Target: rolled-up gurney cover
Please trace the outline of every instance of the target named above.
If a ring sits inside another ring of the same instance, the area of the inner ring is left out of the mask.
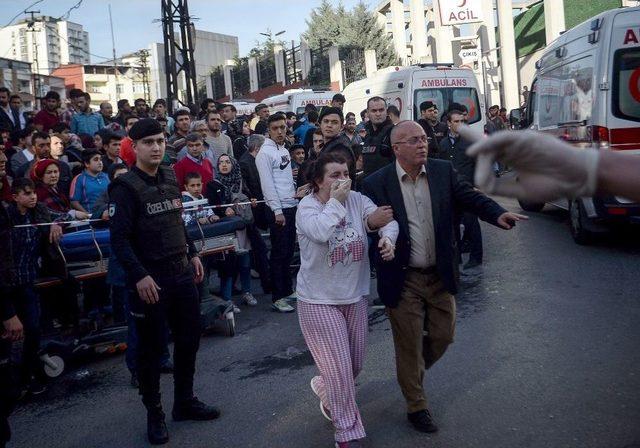
[[[63,235],[60,241],[60,247],[68,263],[69,262],[92,261],[96,261],[100,258],[94,242],[92,232],[88,230],[84,230]],[[103,257],[108,257],[110,253],[110,233],[108,229],[95,230],[95,238],[99,245],[102,252]]]
[[[209,238],[233,233],[238,230],[241,230],[245,228],[245,224],[243,219],[239,217],[234,216],[232,217],[226,217],[215,223],[202,225],[202,231],[206,239]],[[197,240],[203,238],[197,225],[194,224],[187,226],[187,232],[190,239]]]

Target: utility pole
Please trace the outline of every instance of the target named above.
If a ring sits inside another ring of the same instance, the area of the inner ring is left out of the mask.
[[[187,0],[162,0],[161,4],[163,36],[165,59],[165,70],[166,76],[168,109],[171,114],[179,103],[185,106],[190,106],[195,104],[197,100],[197,84],[195,67],[191,17],[188,11]],[[179,94],[180,87],[179,78],[182,74],[185,86],[185,93],[183,99]],[[176,37],[175,28],[177,24],[180,35],[180,41]]]
[[[142,79],[144,91],[144,97],[146,102],[149,103],[150,101],[150,92],[149,71],[148,60],[149,56],[149,52],[147,49],[143,49],[137,52],[138,59],[138,63],[142,70]]]
[[[30,20],[27,20],[27,30],[31,35],[31,39],[33,47],[33,58],[35,66],[35,70],[32,70],[34,90],[34,102],[37,106],[37,100],[40,99],[41,92],[40,79],[38,55],[38,45],[36,37],[36,33],[40,31],[35,28],[35,23],[39,21],[35,19],[35,14],[40,13],[40,10],[33,10],[29,11],[25,11],[25,15],[30,14],[31,15]]]
[[[116,54],[115,44],[115,40],[114,36],[112,16],[111,9],[111,4],[108,5],[108,6],[110,26],[112,43],[113,65],[116,85],[116,89],[117,91],[118,78],[118,74]]]

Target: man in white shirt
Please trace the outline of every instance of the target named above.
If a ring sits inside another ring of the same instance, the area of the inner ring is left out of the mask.
[[[294,249],[296,234],[295,218],[297,202],[289,152],[284,146],[287,128],[285,116],[281,114],[275,114],[268,117],[267,124],[269,134],[256,157],[256,164],[259,174],[262,191],[267,204],[267,218],[270,230],[271,248],[270,261],[271,277],[273,292],[272,296],[273,308],[280,312],[291,312],[295,309],[287,303],[287,299],[293,299],[292,279],[289,271]]]

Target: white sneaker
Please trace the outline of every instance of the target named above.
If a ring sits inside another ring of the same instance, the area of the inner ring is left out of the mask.
[[[243,294],[242,299],[247,305],[252,306],[256,306],[258,302],[257,302],[256,298],[250,293],[248,292]]]
[[[321,400],[320,401],[320,410],[322,414],[328,421],[332,422],[332,418],[331,417],[330,412],[323,404]],[[317,388],[316,379],[317,378],[321,378],[317,376],[311,379],[310,385],[312,390],[316,396],[320,399],[319,393]]]
[[[295,311],[295,310],[292,306],[287,303],[286,299],[283,298],[276,301],[272,304],[272,308],[277,311],[283,313],[287,313]]]

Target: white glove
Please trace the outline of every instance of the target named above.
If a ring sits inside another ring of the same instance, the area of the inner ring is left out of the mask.
[[[351,187],[351,180],[347,179],[346,181],[336,181],[332,184],[330,192],[330,197],[335,199],[344,205],[350,191]]]
[[[544,202],[559,198],[571,198],[591,196],[595,193],[597,185],[597,172],[599,160],[599,152],[594,149],[577,149],[554,137],[533,131],[505,131],[496,133],[486,139],[466,126],[460,133],[465,139],[475,142],[467,151],[468,156],[477,157],[475,176],[475,184],[485,192],[505,196],[509,196],[534,202]],[[515,176],[495,177],[493,167],[495,161],[500,161],[515,170]]]

